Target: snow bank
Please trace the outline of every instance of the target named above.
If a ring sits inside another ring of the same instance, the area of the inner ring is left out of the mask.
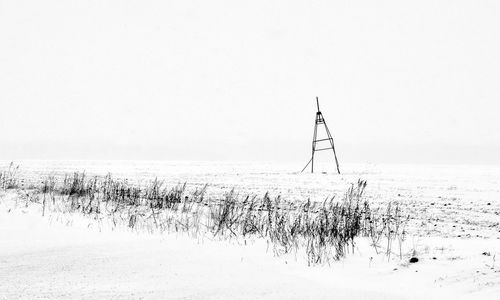
[[[240,241],[214,241],[207,237],[195,239],[173,234],[154,235],[143,232],[131,232],[124,228],[115,228],[76,214],[47,213],[43,218],[38,204],[25,205],[15,192],[0,193],[0,299],[20,298],[25,299],[49,298],[54,299],[80,298],[91,299],[103,298],[190,299],[440,299],[446,298],[495,299],[500,293],[500,268],[495,261],[500,253],[499,239],[429,237],[409,238],[405,244],[405,253],[415,251],[419,263],[409,264],[406,255],[403,261],[393,257],[389,261],[385,255],[376,255],[366,241],[360,240],[355,253],[339,262],[324,266],[308,267],[301,254],[274,257],[263,241],[249,241],[246,245]]]

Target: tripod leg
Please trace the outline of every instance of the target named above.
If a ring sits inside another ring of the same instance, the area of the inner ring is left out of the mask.
[[[336,166],[338,174],[340,174],[339,164],[338,161],[336,153],[333,139],[329,130],[326,124],[326,122],[324,122],[324,123],[329,140],[331,144],[334,155],[335,160],[336,164]]]
[[[312,158],[311,158],[304,168],[302,170],[300,173],[302,173],[309,165],[312,161]]]
[[[316,145],[317,131],[318,121],[318,117],[316,116],[314,132],[313,136],[312,147],[311,165],[311,173],[315,172],[314,171],[314,156]]]

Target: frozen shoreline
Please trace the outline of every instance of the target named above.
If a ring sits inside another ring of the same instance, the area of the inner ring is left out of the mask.
[[[40,204],[20,202],[16,191],[0,192],[0,299],[22,298],[27,299],[105,298],[230,299],[332,299],[444,299],[495,299],[500,293],[500,227],[499,223],[500,205],[500,170],[495,167],[377,166],[353,166],[340,176],[332,174],[299,174],[272,166],[171,163],[139,163],[135,164],[74,162],[21,163],[22,177],[31,176],[36,180],[47,174],[61,175],[73,171],[86,171],[88,175],[104,175],[109,171],[115,176],[141,182],[157,176],[171,186],[186,181],[191,188],[209,183],[209,192],[216,196],[235,188],[237,193],[262,195],[266,191],[291,199],[321,199],[326,195],[342,195],[347,187],[359,178],[368,179],[367,197],[372,204],[399,201],[413,216],[404,246],[405,257],[401,260],[394,255],[389,261],[384,254],[376,255],[366,239],[356,239],[356,252],[330,265],[307,267],[306,259],[300,253],[274,257],[272,251],[268,251],[264,241],[251,241],[246,245],[241,241],[211,241],[209,237],[196,239],[180,234],[153,234],[112,226],[75,213],[48,212],[43,218]],[[409,252],[417,250],[418,264],[408,264]]]
[[[479,299],[493,299],[500,291],[500,266],[492,267],[493,255],[500,255],[500,239],[463,239],[435,237],[408,239],[406,246],[410,248],[416,245],[420,261],[415,265],[392,259],[388,262],[385,256],[375,256],[371,248],[362,241],[358,242],[356,253],[328,266],[307,267],[304,258],[287,255],[275,258],[260,241],[243,246],[236,242],[201,240],[173,234],[154,235],[117,228],[113,230],[104,224],[100,226],[93,220],[74,214],[53,213],[42,218],[40,207],[35,204],[15,206],[16,193],[8,192],[0,195],[0,247],[1,275],[0,298],[52,298],[108,298],[227,299],[274,299],[278,298],[297,299],[345,299],[409,299],[430,298],[441,299],[445,297]],[[482,255],[486,250],[491,256]]]
[[[88,176],[112,174],[114,178],[123,178],[132,183],[145,183],[156,177],[170,187],[186,183],[188,190],[198,189],[208,185],[206,192],[207,196],[220,197],[234,188],[239,195],[256,195],[260,197],[269,192],[272,197],[279,195],[290,201],[303,201],[307,199],[319,202],[334,196],[338,199],[344,194],[348,187],[359,179],[367,180],[368,186],[364,195],[374,206],[397,200],[417,217],[411,224],[414,234],[421,237],[436,236],[451,238],[470,237],[500,239],[500,166],[464,165],[439,165],[345,164],[341,176],[333,173],[298,174],[294,165],[288,164],[189,162],[123,161],[40,161],[19,161],[21,176],[37,183],[45,176],[50,175],[62,176],[76,171],[85,172]],[[3,161],[0,165],[0,169],[4,169],[11,162]]]

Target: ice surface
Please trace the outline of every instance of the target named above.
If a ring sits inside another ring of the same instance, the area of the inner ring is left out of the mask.
[[[498,260],[500,253],[500,167],[483,166],[365,165],[343,165],[343,175],[297,173],[297,166],[247,163],[215,163],[32,161],[24,161],[20,163],[23,175],[35,180],[41,175],[85,171],[90,175],[103,175],[109,172],[116,176],[142,182],[157,177],[172,185],[185,182],[192,188],[209,183],[209,193],[216,196],[235,188],[236,192],[261,195],[267,191],[292,200],[309,198],[318,201],[333,195],[341,195],[351,183],[360,178],[368,181],[367,196],[375,205],[398,200],[412,216],[410,231],[404,246],[404,260],[376,255],[365,239],[358,240],[355,254],[350,254],[346,259],[331,265],[307,267],[303,257],[291,254],[275,258],[260,240],[243,245],[240,241],[213,241],[208,238],[195,239],[173,234],[154,235],[108,227],[76,214],[50,214],[42,218],[39,207],[32,205],[27,208],[17,200],[18,196],[12,192],[0,193],[0,299],[67,298],[230,299],[441,299],[497,299],[500,294],[500,272]],[[408,264],[408,258],[414,250],[419,259],[417,264]],[[0,162],[2,168],[8,162]]]

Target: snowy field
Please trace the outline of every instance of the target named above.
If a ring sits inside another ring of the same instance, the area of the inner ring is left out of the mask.
[[[139,184],[158,178],[170,186],[174,186],[186,183],[188,190],[202,187],[208,183],[207,195],[220,196],[234,188],[237,193],[262,196],[267,191],[273,196],[279,195],[288,200],[301,200],[323,201],[331,196],[341,197],[350,185],[362,179],[369,183],[365,195],[372,203],[386,203],[390,201],[397,201],[408,207],[414,218],[414,234],[421,236],[463,237],[500,238],[500,166],[414,165],[373,165],[347,164],[342,166],[342,174],[330,173],[300,173],[302,165],[250,163],[174,162],[72,161],[19,161],[21,176],[36,181],[47,175],[61,176],[77,171],[91,175],[105,175],[109,172],[115,177],[128,179]],[[5,168],[10,162],[0,162],[0,168]]]
[[[261,164],[134,162],[20,161],[21,176],[35,181],[48,174],[59,176],[74,171],[84,171],[90,175],[104,175],[108,172],[141,184],[156,177],[171,185],[186,183],[189,190],[208,184],[208,194],[216,197],[233,189],[239,194],[262,195],[267,191],[293,201],[305,200],[322,201],[327,197],[340,196],[360,178],[369,182],[365,196],[373,203],[382,205],[391,201],[398,201],[410,215],[409,233],[403,247],[405,255],[403,259],[376,254],[365,239],[357,240],[356,251],[340,261],[325,265],[308,267],[301,255],[289,254],[277,257],[268,251],[265,242],[257,240],[245,245],[238,241],[215,241],[208,237],[195,239],[179,234],[151,234],[103,225],[77,214],[50,213],[42,218],[40,206],[32,205],[25,207],[15,191],[0,192],[0,299],[133,298],[166,299],[440,299],[447,297],[473,299],[498,299],[500,292],[500,214],[500,167],[474,166],[366,165],[343,165],[343,175],[319,173],[298,173],[302,166]],[[412,255],[420,260],[413,264],[407,262]],[[4,169],[8,162],[0,162],[0,168]]]

